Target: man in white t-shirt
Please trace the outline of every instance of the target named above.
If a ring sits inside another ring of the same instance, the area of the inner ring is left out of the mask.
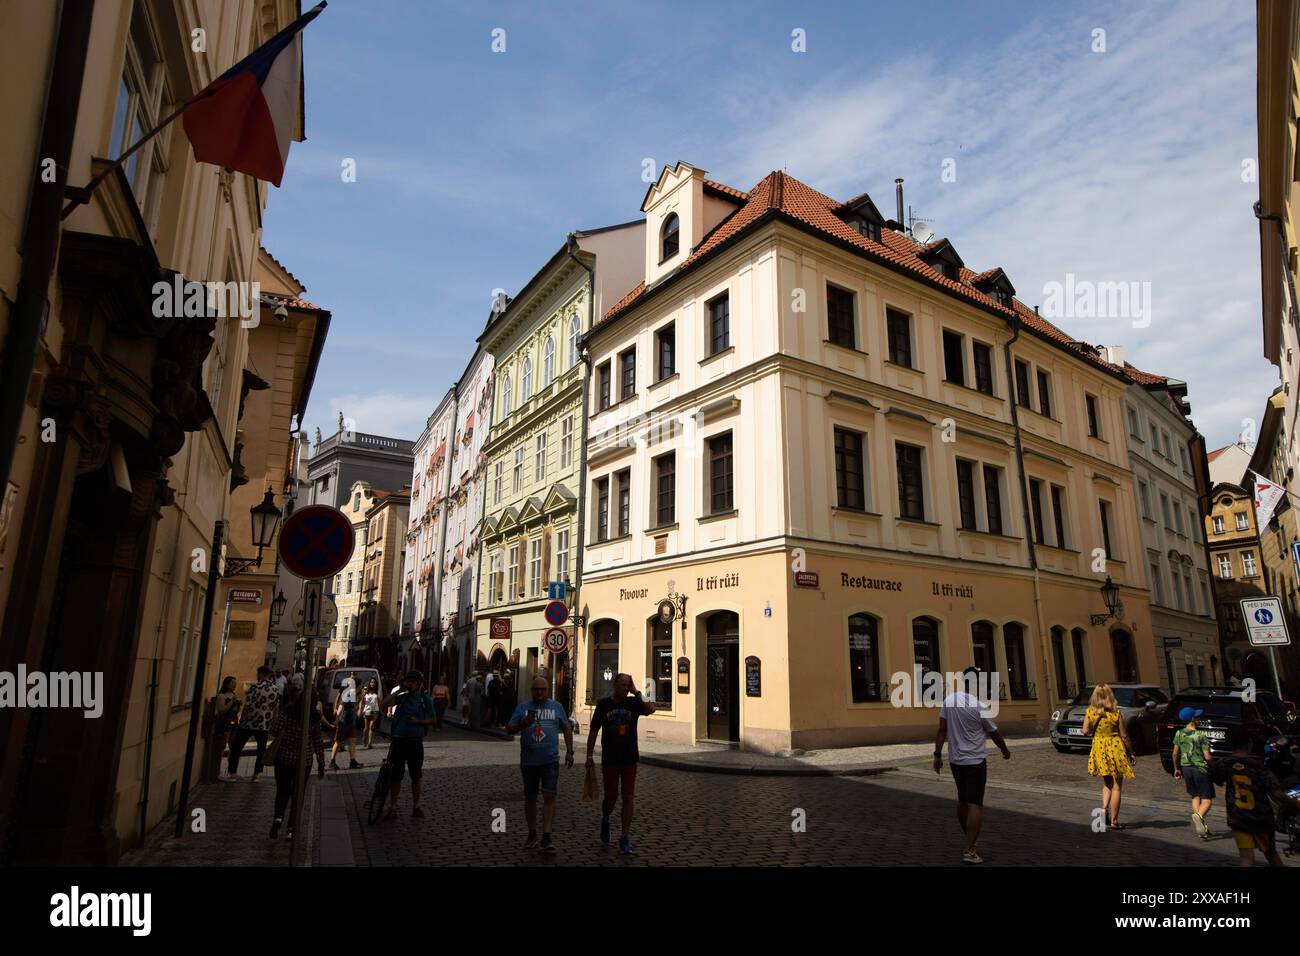
[[[987,777],[986,740],[991,739],[1000,748],[1004,759],[1010,759],[1010,751],[993,721],[982,715],[986,707],[973,695],[978,685],[979,670],[969,666],[962,675],[966,690],[952,693],[943,701],[935,743],[934,766],[936,774],[942,770],[942,751],[946,740],[949,746],[949,762],[958,793],[957,817],[966,839],[962,862],[976,864],[983,862],[975,848],[982,822],[982,806]]]

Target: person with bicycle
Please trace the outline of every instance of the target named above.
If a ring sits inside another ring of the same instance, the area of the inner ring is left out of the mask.
[[[395,819],[404,765],[409,770],[413,805],[412,818],[423,818],[424,814],[420,807],[420,782],[424,757],[423,742],[428,729],[436,720],[435,704],[429,694],[423,690],[423,675],[417,670],[411,670],[405,676],[401,684],[381,702],[381,708],[394,708],[390,733],[389,772],[391,783],[390,805],[385,820]]]

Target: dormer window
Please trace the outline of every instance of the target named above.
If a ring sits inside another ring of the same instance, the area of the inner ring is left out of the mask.
[[[921,260],[945,278],[955,281],[960,281],[960,270],[965,264],[947,239],[941,239],[922,248],[918,255]]]
[[[975,288],[994,299],[997,303],[1005,308],[1012,309],[1015,290],[1008,278],[1001,268],[995,268],[974,278],[973,283]]]
[[[846,202],[838,214],[843,221],[860,234],[876,242],[881,242],[881,232],[884,222],[883,218],[868,195],[864,194]]]
[[[680,249],[680,221],[678,215],[674,213],[668,216],[664,223],[661,233],[661,263],[677,255]]]

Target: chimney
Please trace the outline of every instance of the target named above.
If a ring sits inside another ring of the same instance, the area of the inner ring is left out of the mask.
[[[898,222],[900,231],[905,231],[903,191],[903,184],[904,180],[901,178],[895,178],[896,192],[896,221]]]
[[[1122,368],[1124,365],[1124,353],[1123,346],[1117,345],[1106,346],[1097,346],[1097,351],[1102,359],[1111,364]]]

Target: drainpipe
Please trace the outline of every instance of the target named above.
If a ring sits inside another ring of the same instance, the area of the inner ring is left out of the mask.
[[[42,114],[38,156],[33,157],[29,203],[20,252],[21,270],[10,321],[10,330],[0,354],[0,494],[7,487],[40,344],[49,313],[48,293],[60,241],[61,215],[80,101],[94,5],[93,0],[66,0],[59,11],[55,50],[44,85],[45,102]],[[43,181],[46,161],[53,161],[54,183]]]
[[[1039,701],[1048,700],[1048,717],[1052,708],[1054,690],[1051,685],[1050,648],[1042,607],[1040,572],[1037,559],[1031,511],[1028,496],[1028,482],[1024,459],[1024,452],[1015,385],[1014,364],[1011,353],[1011,347],[1020,337],[1022,326],[1020,316],[1016,313],[1011,320],[1012,336],[1003,343],[1003,349],[1007,380],[1022,509],[1022,516],[1033,583],[1035,612],[1038,632],[1040,636],[1040,684]]]
[[[583,569],[587,475],[587,459],[586,454],[588,435],[589,401],[591,370],[591,357],[584,345],[581,355],[583,366],[582,387],[581,439],[578,447],[579,461],[577,532],[571,545],[575,552],[574,591],[573,606],[581,611],[580,595]],[[575,255],[578,246],[576,233],[569,233],[566,251],[570,258],[588,273],[587,334],[591,334],[594,324],[594,269],[590,268]],[[569,680],[570,689],[568,711],[571,717],[576,706],[576,685],[580,659],[578,636],[578,626],[574,626],[574,645],[571,658]],[[584,618],[583,629],[585,638],[586,624]]]

